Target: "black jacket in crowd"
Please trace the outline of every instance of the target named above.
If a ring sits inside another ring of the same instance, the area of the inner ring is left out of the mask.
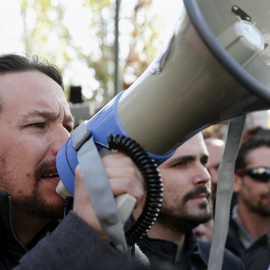
[[[153,239],[146,237],[142,238],[138,243],[139,246],[142,251],[148,258],[152,262],[159,261],[162,263],[173,265],[175,269],[188,270],[206,270],[207,268],[209,255],[210,253],[211,244],[197,240],[194,234],[191,232],[186,234],[184,246],[184,251],[183,258],[179,261],[175,263],[175,259],[177,254],[177,245],[174,243],[169,241],[158,239]],[[225,250],[222,270],[243,270],[244,267],[240,259],[227,250]]]
[[[23,246],[18,239],[12,225],[11,206],[11,197],[6,193],[0,191],[0,270],[7,270],[11,269],[18,270],[87,270],[91,269],[96,270],[115,270],[121,269],[136,270],[149,269],[144,260],[146,258],[137,248],[134,255],[128,256],[119,252],[109,243],[101,237],[85,222],[77,215],[72,210],[62,222],[56,221],[44,228],[27,247]],[[158,267],[156,269],[165,270]]]
[[[241,257],[245,250],[245,248],[244,246],[239,239],[238,230],[238,228],[235,222],[232,218],[230,218],[229,225],[229,229],[227,238],[226,242],[225,247],[237,256],[240,257]]]
[[[134,258],[130,260],[127,256],[120,253],[106,241],[95,232],[92,228],[73,212],[70,212],[66,218],[60,223],[57,221],[50,224],[39,233],[27,247],[23,246],[19,241],[12,227],[11,206],[11,198],[6,192],[0,192],[0,270],[7,270],[11,269],[18,270],[64,270],[82,270],[87,269],[100,270],[115,269],[140,270],[144,269],[148,270],[168,270],[174,268],[172,263],[168,266],[153,263],[152,268],[141,264],[143,259],[137,255],[137,262],[134,262]],[[207,263],[210,249],[210,245],[202,242],[198,243],[193,235],[186,237],[185,250],[185,255],[184,259],[177,263],[178,269],[183,269],[202,270],[207,269]],[[143,250],[150,260],[156,257],[167,262],[173,262],[176,251],[176,245],[167,241],[157,240],[150,241],[146,238],[147,241],[140,241],[140,245]],[[231,254],[226,251],[224,259],[223,270],[237,270],[243,269],[241,263]]]
[[[242,243],[239,238],[238,231],[238,227],[234,220],[230,217],[228,234],[225,247],[237,256],[242,260],[246,270],[268,270],[270,266],[270,234],[266,234],[254,241],[254,242],[250,247],[246,249]],[[231,213],[232,216],[232,210]]]
[[[265,234],[254,242],[243,254],[242,257],[245,267],[246,270],[268,270],[270,266],[270,234]]]
[[[13,229],[12,223],[11,210],[11,198],[8,194],[4,192],[0,192],[0,269],[11,269],[18,265],[21,258],[23,256],[34,246],[36,245],[38,241],[48,233],[55,229],[55,228],[60,222],[60,220],[57,220],[45,227],[39,233],[31,242],[27,247],[23,246],[20,242],[15,233]]]

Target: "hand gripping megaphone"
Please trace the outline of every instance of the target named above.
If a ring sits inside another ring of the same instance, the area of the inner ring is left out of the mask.
[[[213,124],[234,118],[247,113],[270,108],[270,50],[268,44],[270,37],[270,0],[205,0],[201,1],[193,0],[184,0],[174,32],[164,49],[135,83],[127,90],[120,93],[100,111],[85,124],[98,146],[108,146],[107,138],[109,134],[119,134],[132,138],[140,144],[159,165],[170,156],[179,145],[201,130]],[[70,138],[62,147],[57,156],[57,168],[61,181],[72,195],[74,191],[74,173],[78,160]]]

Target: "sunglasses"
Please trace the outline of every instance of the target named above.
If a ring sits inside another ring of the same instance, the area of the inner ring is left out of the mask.
[[[265,183],[269,182],[270,178],[270,168],[264,167],[254,167],[256,168],[240,169],[235,172],[236,175],[241,176],[247,175],[253,179],[255,181]]]

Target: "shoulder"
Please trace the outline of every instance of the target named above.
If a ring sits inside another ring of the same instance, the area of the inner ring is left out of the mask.
[[[242,260],[238,257],[232,253],[232,252],[225,248],[224,255],[223,269],[244,269],[244,266]]]
[[[232,270],[230,269],[239,270],[243,270],[244,268],[243,264],[240,258],[239,258],[231,252],[225,248],[224,253],[223,261],[223,265],[222,270]],[[206,242],[200,241],[198,241],[199,246],[201,251],[207,259],[207,262],[210,254],[211,244]]]
[[[226,243],[226,248],[236,255],[240,257],[243,253],[245,249],[239,238],[238,233],[238,231],[236,223],[231,219],[230,218],[229,228]]]
[[[20,268],[15,269],[59,269],[59,265],[61,265],[61,269],[89,269],[94,265],[96,269],[123,269],[127,264],[127,258],[116,250],[113,246],[100,236],[83,220],[73,212],[71,211],[67,216],[51,234],[45,237],[31,250],[24,256],[22,258],[20,262]],[[46,258],[52,258],[49,260]]]
[[[267,269],[270,264],[270,255],[269,257],[270,251],[270,234],[266,234],[261,237],[254,242],[244,253],[242,257],[243,262],[247,270],[248,269]]]

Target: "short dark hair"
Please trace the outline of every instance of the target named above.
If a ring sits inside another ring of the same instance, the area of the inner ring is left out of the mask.
[[[40,61],[38,57],[38,56],[35,55],[31,57],[32,58],[23,55],[15,54],[7,54],[0,56],[0,75],[6,73],[16,72],[33,71],[39,71],[43,73],[51,78],[63,88],[63,82],[62,75],[58,68],[55,65],[51,64],[46,60]]]
[[[266,147],[270,148],[270,139],[268,138],[256,137],[252,137],[243,142],[241,146],[240,147],[237,159],[236,160],[235,166],[235,170],[237,170],[245,168],[247,164],[247,162],[246,158],[249,152],[257,148],[262,147]]]

